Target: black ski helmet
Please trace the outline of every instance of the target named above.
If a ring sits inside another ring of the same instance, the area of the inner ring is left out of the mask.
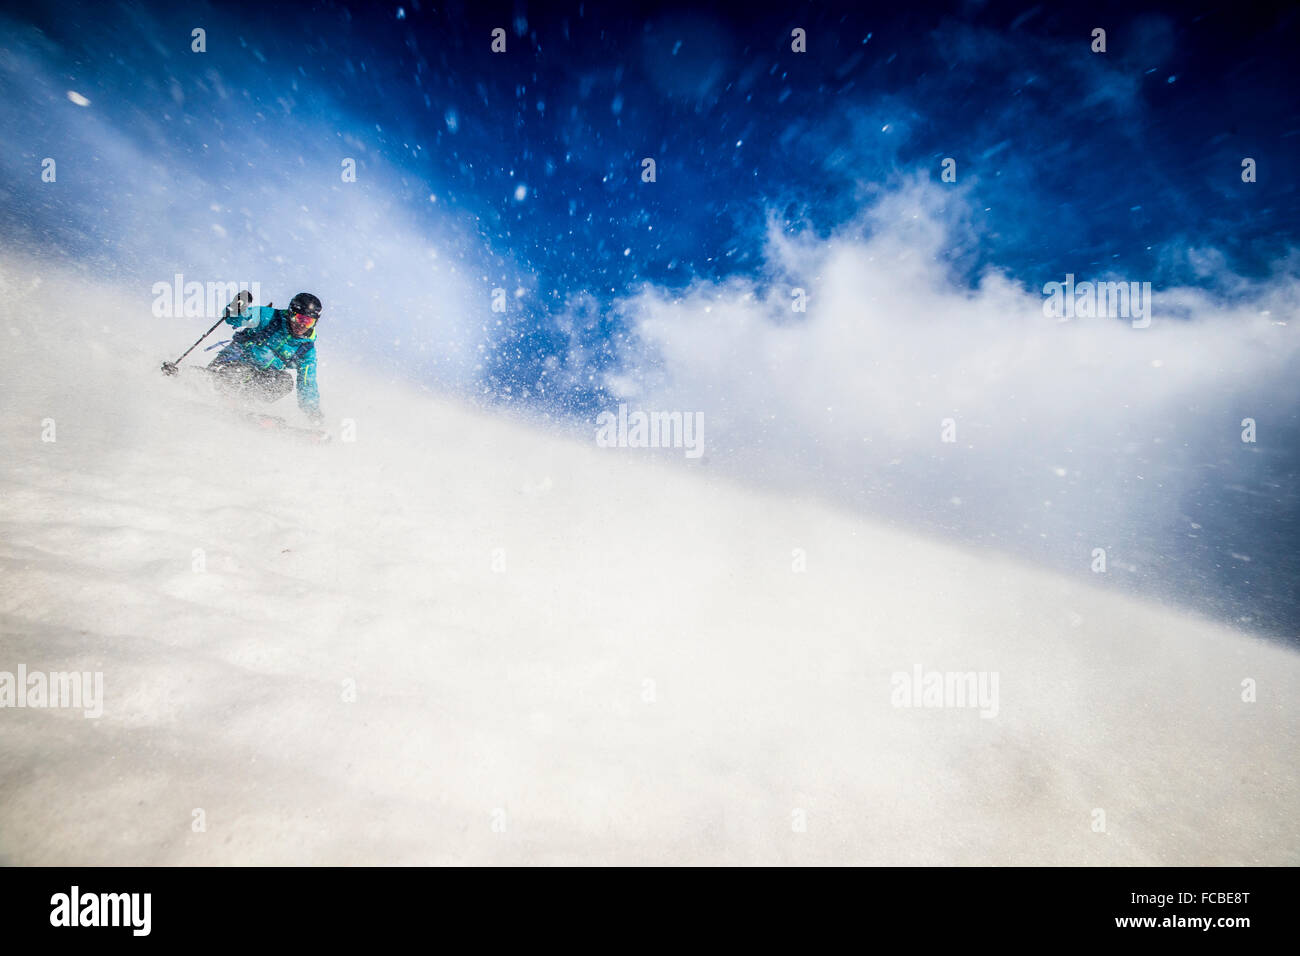
[[[294,314],[305,314],[315,319],[319,319],[322,309],[321,301],[314,295],[303,291],[293,297],[288,310]]]

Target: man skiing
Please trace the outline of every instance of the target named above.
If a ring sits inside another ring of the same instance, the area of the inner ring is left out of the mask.
[[[287,369],[296,370],[297,397],[299,408],[318,426],[323,422],[316,379],[316,327],[323,306],[317,296],[304,292],[294,296],[287,310],[248,305],[231,310],[224,320],[237,329],[228,345],[222,349],[208,367],[219,390],[234,396],[270,402],[283,398],[295,384]]]

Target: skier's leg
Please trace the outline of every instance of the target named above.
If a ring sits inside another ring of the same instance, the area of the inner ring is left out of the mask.
[[[294,378],[289,373],[276,368],[258,368],[253,365],[243,365],[242,396],[253,402],[277,402],[294,388]]]
[[[236,343],[232,342],[217,354],[207,367],[211,375],[215,390],[229,399],[237,400],[243,397],[247,390],[250,367],[246,363],[243,349]]]
[[[247,397],[252,385],[252,375],[256,370],[249,366],[236,362],[225,362],[215,361],[208,367],[211,371],[214,385],[218,392],[230,397],[242,399]]]
[[[251,380],[251,386],[252,396],[261,401],[269,403],[277,401],[285,396],[292,390],[294,383],[292,375],[285,370],[265,369],[256,369]]]
[[[237,342],[221,350],[208,367],[213,374],[214,384],[219,392],[242,401],[274,402],[288,394],[294,387],[294,378],[288,371],[258,367],[250,363],[246,354]]]

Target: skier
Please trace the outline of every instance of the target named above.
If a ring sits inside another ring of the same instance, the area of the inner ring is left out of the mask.
[[[304,292],[294,296],[287,310],[248,305],[234,310],[224,318],[226,322],[237,329],[229,345],[222,349],[208,367],[220,391],[237,397],[272,402],[284,397],[295,385],[287,369],[295,369],[298,406],[316,426],[323,422],[316,378],[316,326],[322,310],[321,302],[315,295]]]

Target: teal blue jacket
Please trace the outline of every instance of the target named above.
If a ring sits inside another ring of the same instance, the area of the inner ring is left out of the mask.
[[[237,329],[229,345],[220,351],[212,364],[240,363],[263,369],[295,369],[298,406],[311,417],[319,419],[321,412],[316,376],[315,327],[306,338],[294,336],[287,325],[288,311],[254,306],[246,309],[242,314],[229,316],[224,320]]]

